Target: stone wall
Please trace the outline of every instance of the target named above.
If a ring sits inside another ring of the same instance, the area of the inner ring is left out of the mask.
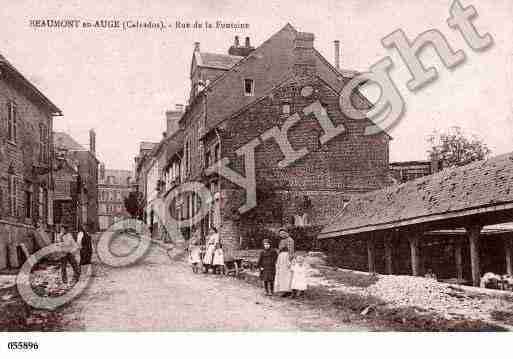
[[[48,176],[43,175],[39,176],[34,174],[34,167],[43,168],[48,166],[48,162],[41,162],[39,154],[40,132],[40,125],[46,126],[52,132],[52,118],[47,109],[26,95],[26,91],[18,84],[17,80],[10,78],[8,73],[2,72],[0,76],[0,269],[9,263],[8,256],[14,252],[7,249],[23,242],[29,251],[33,251],[33,246],[25,239],[27,232],[35,220],[46,226],[47,218],[38,218],[37,213],[37,195],[40,185],[48,189]],[[11,101],[15,103],[17,114],[16,141],[9,141],[8,136],[8,105]],[[9,174],[13,174],[18,183],[16,204],[17,214],[13,216],[9,210],[9,199],[8,186]],[[26,218],[25,192],[32,190],[32,209],[31,218]],[[14,255],[12,256],[10,265],[13,266]]]
[[[338,108],[338,94],[316,76],[294,78],[275,90],[271,94],[220,126],[222,157],[230,158],[230,167],[240,173],[244,174],[244,162],[242,156],[236,156],[235,151],[245,144],[258,137],[274,126],[281,126],[294,112],[300,115],[301,120],[288,131],[288,139],[295,150],[307,148],[308,154],[285,168],[281,168],[277,165],[284,157],[275,140],[262,141],[255,149],[255,159],[257,190],[257,208],[238,217],[237,209],[245,202],[245,190],[224,179],[221,184],[224,195],[222,204],[223,220],[227,218],[244,226],[255,222],[266,223],[270,226],[292,225],[294,216],[306,213],[309,225],[319,225],[325,223],[342,209],[345,201],[355,194],[381,188],[391,183],[388,173],[388,135],[383,133],[372,136],[363,135],[365,128],[371,122],[366,120],[352,120],[345,117]],[[338,126],[344,126],[346,131],[325,144],[320,143],[319,138],[323,133],[317,119],[311,115],[305,116],[302,111],[307,106],[318,100],[327,111],[330,119]],[[301,95],[301,89],[308,86],[313,89],[312,97],[306,98]],[[290,113],[283,114],[283,104],[290,105]],[[244,230],[234,234],[224,234],[229,237],[238,237]]]
[[[17,252],[17,247],[22,244],[25,246],[29,253],[33,253],[37,249],[33,239],[29,235],[32,231],[34,227],[15,223],[11,223],[4,221],[0,221],[0,269],[11,268],[18,268],[23,264],[19,260]]]

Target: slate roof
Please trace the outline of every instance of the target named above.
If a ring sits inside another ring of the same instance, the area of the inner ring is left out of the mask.
[[[0,54],[0,67],[5,70],[12,74],[14,79],[30,92],[29,93],[35,97],[51,111],[53,115],[62,115],[62,111],[43,94],[35,85],[31,82],[7,60],[4,56]]]
[[[54,132],[53,137],[54,143],[54,147],[57,148],[64,149],[72,151],[88,151],[84,147],[74,140],[69,134],[62,132]]]
[[[200,53],[195,53],[197,57],[196,60],[198,66],[205,67],[227,70],[231,68],[243,58],[245,58],[241,56],[237,56],[221,54],[202,52],[198,52]]]
[[[447,168],[435,174],[361,195],[352,199],[341,212],[321,232],[319,238],[328,238],[347,234],[371,231],[382,225],[400,226],[405,225],[406,221],[418,223],[431,221],[436,216],[442,215],[455,216],[465,211],[513,203],[513,152],[505,154],[464,166]]]

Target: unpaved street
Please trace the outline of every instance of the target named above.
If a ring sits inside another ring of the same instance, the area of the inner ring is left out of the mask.
[[[171,260],[164,249],[153,244],[147,255],[138,263],[129,267],[115,268],[96,263],[94,276],[88,289],[78,299],[62,309],[64,329],[96,331],[106,330],[121,331],[133,331],[232,330],[360,330],[364,329],[335,319],[321,309],[309,306],[298,300],[278,298],[269,298],[262,295],[262,290],[243,281],[228,277],[192,273],[191,269],[184,263]],[[128,251],[135,241],[130,237],[124,237],[115,243],[116,251]]]

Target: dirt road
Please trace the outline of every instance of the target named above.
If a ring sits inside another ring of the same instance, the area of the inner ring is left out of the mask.
[[[243,281],[232,278],[207,274],[194,274],[185,263],[171,260],[164,249],[153,244],[147,255],[137,264],[122,268],[114,268],[95,263],[95,275],[88,289],[77,299],[62,310],[63,320],[66,329],[71,330],[104,331],[174,331],[197,330],[215,331],[264,330],[359,330],[365,329],[335,319],[321,309],[309,306],[298,300],[262,296],[262,290]],[[124,237],[115,243],[116,251],[129,251],[135,243],[132,237]]]

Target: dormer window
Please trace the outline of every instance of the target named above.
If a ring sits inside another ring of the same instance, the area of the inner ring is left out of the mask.
[[[254,96],[254,83],[253,79],[244,79],[244,95],[247,96]]]

